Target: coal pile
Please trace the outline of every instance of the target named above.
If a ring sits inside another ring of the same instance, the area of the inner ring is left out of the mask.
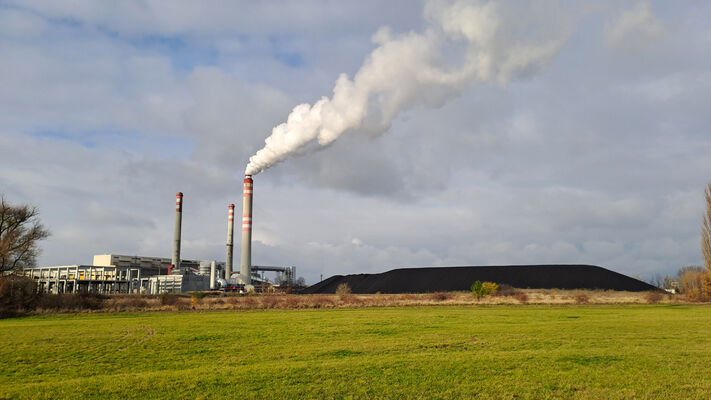
[[[305,289],[304,293],[334,293],[339,284],[347,283],[353,293],[420,293],[454,291],[469,291],[472,284],[477,280],[509,285],[518,288],[575,289],[588,289],[630,291],[642,291],[657,290],[654,286],[622,274],[598,266],[588,265],[513,265],[508,266],[471,266],[408,268],[396,269],[377,274],[336,275]]]

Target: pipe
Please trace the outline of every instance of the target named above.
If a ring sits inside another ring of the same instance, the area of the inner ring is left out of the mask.
[[[246,285],[251,285],[251,247],[252,225],[252,210],[253,188],[253,181],[250,175],[246,175],[244,180],[243,193],[243,207],[242,230],[242,239],[241,256],[240,273],[242,281]]]
[[[235,204],[229,204],[228,209],[228,220],[227,243],[227,248],[225,268],[225,278],[228,279],[230,278],[232,272],[233,258],[233,242],[234,220],[234,212]]]
[[[172,259],[172,264],[173,268],[170,272],[178,274],[181,273],[180,266],[181,261],[180,260],[181,234],[182,213],[183,193],[179,191],[176,195],[176,211],[175,218],[174,239],[174,243]]]

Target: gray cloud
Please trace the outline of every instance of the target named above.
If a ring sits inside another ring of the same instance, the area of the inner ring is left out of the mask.
[[[631,9],[622,11],[615,19],[607,24],[604,32],[606,45],[617,50],[639,52],[647,50],[666,35],[667,31],[662,22],[653,15],[648,2],[644,1],[640,1]]]

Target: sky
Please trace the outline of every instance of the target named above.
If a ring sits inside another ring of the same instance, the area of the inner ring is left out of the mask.
[[[341,2],[309,0],[287,1],[76,1],[58,2],[1,0],[0,5],[0,191],[9,202],[34,204],[51,235],[42,245],[38,265],[91,264],[93,255],[106,253],[170,257],[172,246],[175,192],[184,192],[182,257],[224,260],[228,203],[241,207],[243,173],[250,157],[263,147],[273,128],[287,121],[294,107],[333,97],[340,75],[355,82],[360,70],[381,75],[376,88],[366,96],[365,122],[347,128],[337,140],[300,149],[254,177],[253,263],[259,265],[293,265],[309,284],[335,274],[380,272],[399,267],[428,266],[570,263],[593,264],[646,279],[675,272],[684,265],[701,265],[700,234],[705,188],[711,178],[711,3],[703,1],[518,2],[514,3],[410,0]],[[381,65],[373,62],[388,44],[402,42],[424,37],[436,50],[425,60],[447,70],[466,64],[471,56],[491,55],[493,61],[465,80],[447,85],[410,86],[412,77],[391,66],[422,72],[416,53],[404,51]]]

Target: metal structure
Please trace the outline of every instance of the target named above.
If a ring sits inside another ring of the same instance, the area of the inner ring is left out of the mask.
[[[212,261],[199,261],[199,270],[188,269],[182,274],[145,275],[141,267],[119,266],[97,266],[77,265],[42,267],[24,269],[24,275],[35,279],[41,291],[57,294],[64,293],[90,293],[113,294],[146,293],[153,294],[224,289],[227,284],[236,286],[239,282],[233,279],[228,282],[220,277],[220,273],[223,269],[224,263]],[[252,265],[251,270],[250,283],[255,284],[272,284],[260,272],[276,272],[277,276],[274,282],[280,286],[289,286],[294,284],[295,276],[295,266],[260,266]],[[152,257],[136,257],[137,259],[168,260]]]
[[[240,269],[240,278],[245,285],[251,285],[251,274],[250,270],[251,264],[252,209],[253,189],[253,181],[250,175],[246,175],[243,184],[243,205],[242,228],[241,260]],[[224,278],[228,279],[229,275]]]
[[[226,252],[225,275],[226,278],[230,278],[232,273],[233,257],[233,244],[234,222],[234,212],[235,204],[229,204],[228,209],[228,224],[227,237]]]
[[[169,275],[162,275],[156,276],[149,278],[147,292],[150,294],[175,293],[180,293],[182,290],[182,286],[183,276],[176,274]]]
[[[174,239],[174,243],[172,259],[173,272],[177,274],[181,273],[180,251],[181,243],[181,233],[182,213],[183,193],[179,191],[176,195],[176,211],[175,218]]]
[[[200,261],[199,265],[198,272],[199,275],[203,275],[205,276],[210,275],[211,263],[211,261]]]
[[[255,266],[257,265],[251,267],[252,274],[257,273],[264,271],[277,272],[278,276],[276,281],[280,284],[285,284],[289,286],[293,285],[295,280],[295,274],[296,268],[293,266]]]
[[[208,290],[210,285],[210,275],[206,276],[189,273],[183,274],[159,275],[148,278],[147,291],[150,294],[177,293]]]
[[[27,268],[22,271],[24,275],[33,279],[37,282],[40,291],[57,294],[64,293],[96,293],[107,294],[130,293],[139,293],[146,280],[141,278],[141,272],[139,268],[114,267],[76,265],[58,266]]]

